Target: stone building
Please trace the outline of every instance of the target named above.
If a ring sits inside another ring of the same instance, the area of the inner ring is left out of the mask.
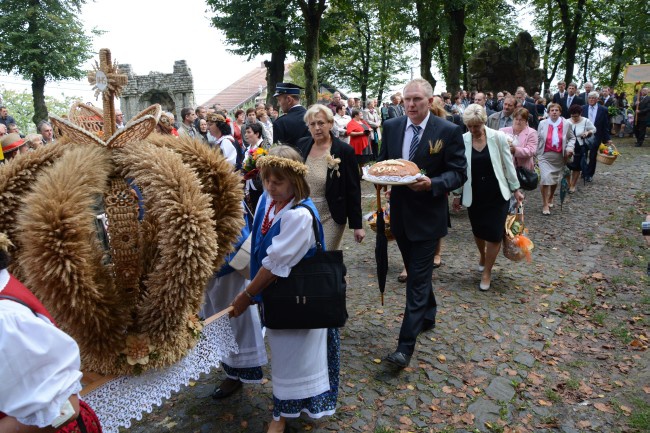
[[[509,90],[513,94],[518,86],[524,86],[529,94],[540,90],[544,77],[544,72],[540,67],[540,55],[534,44],[533,40],[530,34],[526,32],[520,32],[510,46],[501,47],[494,39],[486,39],[469,61],[470,87],[482,91],[494,91]]]
[[[119,64],[119,69],[128,76],[128,82],[122,92],[120,100],[120,108],[127,121],[142,110],[153,104],[161,104],[163,111],[173,112],[178,121],[182,107],[195,107],[195,104],[192,73],[185,60],[174,61],[173,72],[168,74],[157,72],[151,72],[147,75],[135,75],[130,64]]]

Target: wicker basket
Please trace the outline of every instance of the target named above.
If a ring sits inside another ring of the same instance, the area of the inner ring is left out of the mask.
[[[597,157],[597,161],[600,163],[608,165],[612,165],[616,159],[617,159],[618,155],[606,155],[602,153],[598,152]],[[614,149],[615,151],[619,151],[613,143],[611,145]]]
[[[391,241],[394,240],[394,236],[392,234],[390,230],[390,223],[386,223],[385,226],[385,233],[387,240]],[[376,221],[374,219],[367,222],[369,223],[371,229],[375,232],[377,231],[376,225]]]

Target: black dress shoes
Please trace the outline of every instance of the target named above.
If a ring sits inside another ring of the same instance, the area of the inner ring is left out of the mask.
[[[212,398],[216,400],[225,398],[230,396],[236,391],[242,387],[242,382],[238,380],[235,380],[227,378],[215,389],[211,395]]]
[[[386,359],[389,362],[401,368],[404,368],[408,366],[410,362],[411,356],[401,352],[395,350],[395,352],[387,356]]]

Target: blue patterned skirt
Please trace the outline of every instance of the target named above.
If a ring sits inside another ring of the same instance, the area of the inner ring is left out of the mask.
[[[281,417],[290,418],[296,418],[300,416],[301,412],[305,412],[312,418],[317,419],[329,415],[334,415],[338,396],[340,363],[340,337],[338,328],[330,328],[327,332],[327,351],[328,373],[330,386],[330,390],[313,397],[296,400],[281,400],[273,396],[274,407],[273,412],[273,417],[277,422]]]

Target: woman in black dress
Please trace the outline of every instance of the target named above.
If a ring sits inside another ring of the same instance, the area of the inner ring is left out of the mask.
[[[482,273],[479,289],[485,291],[490,288],[491,272],[501,245],[504,233],[504,226],[508,211],[510,198],[513,194],[519,204],[524,200],[517,177],[506,135],[502,132],[490,129],[485,126],[487,116],[484,108],[477,104],[470,104],[464,112],[463,119],[469,131],[463,135],[466,148],[467,168],[468,178],[462,189],[462,205],[468,208],[468,213],[476,244],[480,255],[478,269]],[[454,198],[454,208],[460,207],[461,199]]]

